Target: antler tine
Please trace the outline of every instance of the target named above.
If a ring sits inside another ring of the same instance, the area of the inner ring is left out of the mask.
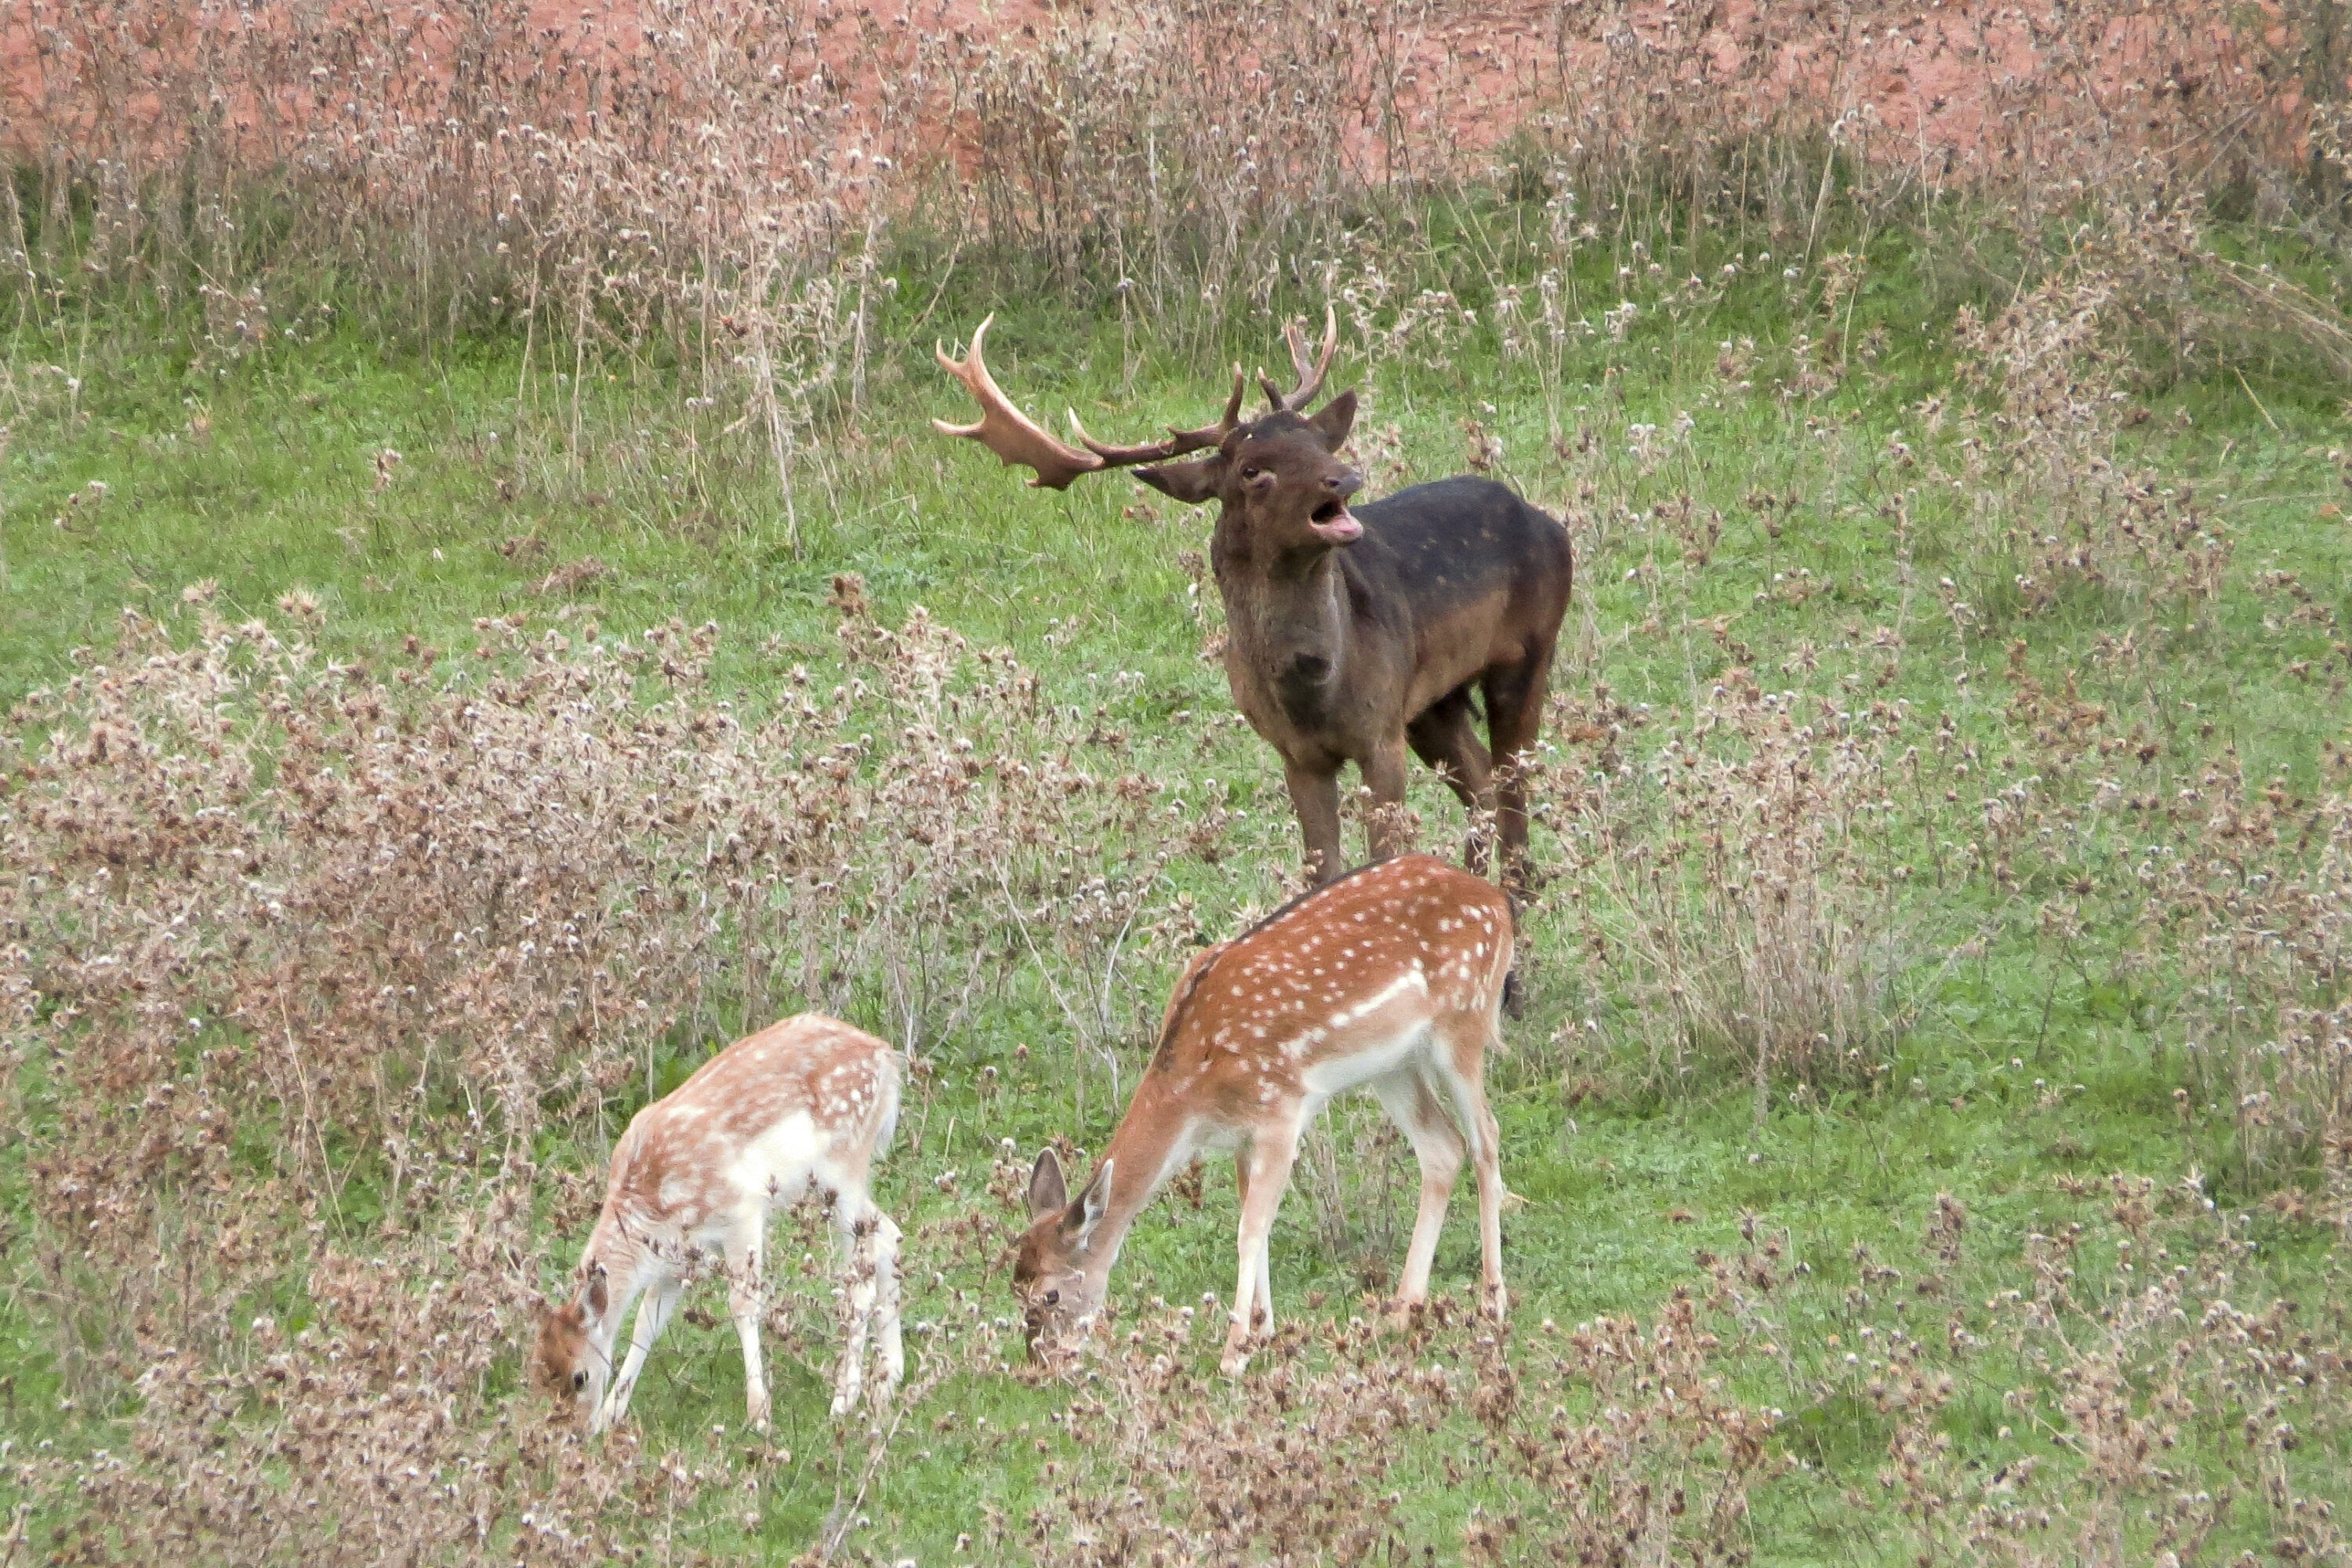
[[[1234,379],[1233,390],[1219,423],[1184,430],[1171,426],[1169,437],[1161,441],[1130,446],[1114,446],[1097,442],[1085,432],[1074,409],[1068,413],[1069,424],[1081,444],[1102,461],[1103,467],[1115,468],[1162,460],[1219,445],[1226,435],[1239,426],[1242,407],[1246,395],[1246,380],[1238,363],[1234,368]]]
[[[1300,327],[1296,321],[1286,322],[1284,331],[1297,382],[1296,389],[1286,395],[1261,370],[1259,379],[1274,412],[1297,412],[1319,392],[1335,355],[1338,341],[1335,307],[1327,302],[1326,327],[1318,355],[1310,360]]]
[[[942,345],[935,344],[935,355],[942,368],[963,383],[982,406],[982,419],[966,426],[935,419],[932,424],[943,434],[978,440],[1008,466],[1028,466],[1034,470],[1032,487],[1063,489],[1083,474],[1106,468],[1104,457],[1073,448],[1029,419],[1006,396],[992,378],[982,357],[983,338],[993,319],[992,313],[975,329],[966,358],[961,363],[949,357]]]

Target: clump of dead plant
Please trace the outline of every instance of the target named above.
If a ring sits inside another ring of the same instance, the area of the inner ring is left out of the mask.
[[[1745,1561],[1748,1490],[1772,1472],[1770,1414],[1727,1397],[1701,1303],[1679,1292],[1651,1323],[1605,1318],[1565,1331],[1549,1323],[1505,1334],[1442,1297],[1401,1336],[1362,1322],[1284,1330],[1236,1400],[1200,1371],[1213,1310],[1158,1304],[1125,1335],[1069,1412],[1077,1458],[1048,1467],[1051,1498],[1031,1521],[1027,1544],[1041,1562],[1058,1564],[1207,1563],[1261,1558],[1301,1563],[1412,1560],[1428,1523],[1406,1505],[1412,1479],[1433,1456],[1451,1495],[1474,1500],[1458,1544],[1466,1561]]]
[[[147,1555],[110,1521],[143,1513],[196,1559],[280,1560],[349,1530],[473,1552],[520,1519],[553,1555],[575,1550],[603,1510],[646,1506],[630,1489],[672,1483],[578,1458],[508,1405],[509,1358],[556,1265],[544,1256],[541,1207],[567,1237],[583,1231],[601,1191],[595,1173],[548,1150],[593,1156],[623,1120],[714,1044],[793,1007],[816,1005],[877,1022],[930,1074],[982,995],[1034,983],[1060,1003],[1089,1076],[1147,1025],[1173,951],[1144,934],[1192,918],[1164,891],[1163,872],[1215,826],[1173,805],[1148,769],[1116,770],[1129,743],[1097,712],[1050,700],[1034,673],[915,614],[886,628],[844,583],[837,681],[797,672],[775,709],[754,719],[709,690],[715,627],[529,634],[520,620],[479,622],[476,647],[452,654],[415,644],[382,668],[327,659],[298,632],[199,614],[189,636],[131,616],[120,648],[17,712],[0,815],[0,1044],[36,1225],[11,1254],[72,1400],[130,1419],[134,1442],[73,1483],[104,1506],[75,1513],[75,1553]],[[233,1431],[215,1489],[188,1488],[184,1463]],[[346,1487],[373,1512],[326,1507]],[[360,1487],[354,1468],[407,1481]]]
[[[1598,688],[1589,700],[1556,699],[1553,717],[1569,755],[1538,773],[1567,859],[1557,885],[1583,933],[1583,952],[1611,975],[1610,990],[1667,1026],[1648,1037],[1654,1075],[1678,1082],[1706,1059],[1739,1063],[1759,1089],[1783,1075],[1815,1087],[1874,1082],[1905,1025],[1899,985],[1917,953],[1904,936],[1903,870],[1885,849],[1896,828],[1894,768],[1916,725],[1904,706],[1769,691],[1745,668],[1730,669],[1694,712],[1664,724]]]

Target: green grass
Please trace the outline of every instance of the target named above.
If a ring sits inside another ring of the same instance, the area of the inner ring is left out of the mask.
[[[1271,753],[1229,722],[1222,671],[1204,660],[1180,553],[1204,549],[1208,522],[1112,478],[1059,496],[1026,489],[975,448],[934,437],[926,420],[961,413],[927,346],[967,314],[889,328],[864,408],[796,478],[791,521],[771,474],[654,377],[598,382],[572,445],[568,394],[502,340],[429,357],[385,350],[354,329],[269,350],[220,375],[175,349],[108,338],[69,360],[56,344],[16,343],[0,497],[0,701],[57,685],[111,647],[121,609],[184,626],[184,587],[208,579],[227,618],[278,617],[281,595],[314,593],[333,657],[381,658],[407,637],[463,648],[483,616],[635,628],[671,618],[721,626],[720,683],[756,709],[794,664],[830,661],[834,574],[857,572],[886,624],[919,604],[978,642],[1011,646],[1067,702],[1095,702],[1150,742],[1159,765],[1228,780],[1251,816],[1244,864],[1179,870],[1221,909],[1269,900],[1296,846]],[[1454,472],[1471,413],[1504,439],[1504,474],[1586,530],[1558,687],[1686,714],[1734,663],[1777,689],[1874,669],[1869,630],[1899,626],[1908,645],[1894,683],[1867,695],[1953,716],[2003,784],[2012,637],[2047,685],[2066,676],[2178,742],[2158,773],[2234,744],[2249,778],[2322,789],[2321,742],[2344,735],[2343,682],[2325,630],[2286,622],[2247,585],[2260,570],[2284,569],[2351,616],[2352,527],[2319,510],[2347,494],[2326,452],[2345,432],[2323,388],[2191,376],[2151,405],[2146,459],[2212,497],[2238,541],[2229,592],[2133,678],[2096,664],[2097,641],[2157,619],[2126,597],[2084,591],[2030,620],[2002,609],[2000,574],[1962,552],[1929,495],[1916,540],[1901,541],[1883,509],[1906,481],[1878,455],[1948,384],[1953,287],[1898,235],[1878,239],[1847,341],[1883,322],[1888,347],[1827,396],[1785,404],[1772,394],[1795,334],[1821,331],[1814,283],[1752,274],[1681,320],[1648,310],[1624,342],[1579,338],[1567,352],[1558,452],[1534,379],[1480,332],[1438,364],[1383,369],[1359,432],[1395,420],[1412,474]],[[1507,1223],[1507,1261],[1522,1324],[1654,1311],[1705,1250],[1737,1252],[1743,1215],[1786,1233],[1811,1271],[1777,1307],[1795,1364],[1748,1344],[1730,1352],[1740,1394],[1788,1410],[1787,1453],[1809,1461],[1761,1492],[1752,1533],[1763,1562],[1892,1562],[1901,1551],[1848,1496],[1885,1462],[1885,1422],[1835,1379],[1824,1337],[1854,1322],[1855,1249],[1907,1258],[1938,1193],[1960,1197],[1973,1222],[1963,1302],[2013,1279],[2029,1234],[2104,1215],[2105,1194],[2067,1195],[2058,1179],[2209,1171],[2259,1250],[2245,1272],[2272,1290],[2325,1296],[2342,1278],[2326,1228],[2271,1215],[2237,1174],[2226,1106],[2178,1114],[2179,1036],[2139,1000],[2120,966],[2068,962],[2033,933],[2056,872],[2008,888],[1958,874],[1911,912],[1930,949],[1980,931],[1984,953],[1940,968],[1879,1089],[1768,1102],[1720,1064],[1667,1084],[1643,1072],[1643,1018],[1580,953],[1559,887],[1534,918],[1535,1003],[1493,1075],[1509,1184],[1529,1203]],[[1000,1137],[1030,1150],[1056,1131],[1098,1149],[1114,1116],[1095,1074],[1081,1124],[1055,1014],[1018,984],[938,1048],[944,1071],[921,1112],[932,1134],[891,1162],[880,1195],[910,1234],[908,1319],[940,1315],[969,1287],[991,1314],[1011,1310],[999,1279],[929,1283],[922,1229],[963,1211],[931,1178],[983,1172]],[[865,1504],[858,1547],[944,1563],[991,1506],[1022,1521],[1050,1456],[975,1427],[1045,1429],[1072,1390],[988,1376],[950,1382],[921,1410]],[[1033,411],[1075,404],[1097,433],[1196,418],[1207,384],[1186,367],[1147,357],[1128,389],[1118,324],[1038,310],[998,326],[996,374]],[[784,1462],[759,1471],[763,1525],[751,1540],[721,1510],[681,1523],[688,1545],[781,1562],[804,1544],[833,1502],[823,1364],[803,1365],[772,1355]],[[1165,1198],[1143,1219],[1113,1281],[1121,1302],[1231,1292],[1233,1189],[1220,1173],[1202,1213]],[[740,1415],[737,1352],[725,1324],[675,1326],[653,1362],[635,1414],[647,1433],[676,1442]],[[107,1422],[58,1411],[37,1310],[16,1291],[0,1299],[8,1428],[72,1447],[105,1446]],[[1319,1291],[1342,1313],[1357,1295],[1294,1193],[1273,1244],[1277,1304],[1291,1315]],[[1709,562],[1687,568],[1642,512],[1682,491],[1725,516]],[[1473,1497],[1430,1486],[1410,1501],[1413,1525],[1449,1555]],[[1964,1457],[1996,1453],[2002,1408],[1976,1390],[1948,1418]],[[1628,430],[1691,415],[1693,436],[1644,475],[1627,455]],[[1440,1286],[1465,1289],[1476,1264],[1465,1199],[1438,1253]],[[1412,798],[1436,846],[1455,841],[1460,815],[1423,773]],[[27,1232],[21,1165],[28,1128],[0,1147],[9,1229]],[[1719,343],[1753,337],[1760,366],[1744,395],[1716,374]],[[2343,1503],[2341,1434],[2305,1466],[2306,1483]],[[1946,574],[1987,618],[1964,640],[1935,595]],[[1759,489],[1794,497],[1776,537],[1745,499]],[[1604,257],[1581,274],[1592,316],[1614,300]],[[1806,573],[1833,586],[1793,606],[1774,595]],[[1570,1104],[1564,1070],[1591,1067],[1601,1091]],[[580,1238],[544,1237],[551,1285]],[[992,1065],[1011,1092],[983,1106],[971,1086]],[[1588,1018],[1604,1026],[1591,1047],[1550,1043]],[[1937,830],[1956,847],[1970,832],[1965,801]],[[678,1040],[673,1073],[713,1042]],[[1778,673],[1808,648],[1820,673]],[[547,586],[592,557],[603,573]],[[2049,1105],[2035,1083],[2078,1087]],[[1147,1042],[1127,1041],[1128,1083]]]

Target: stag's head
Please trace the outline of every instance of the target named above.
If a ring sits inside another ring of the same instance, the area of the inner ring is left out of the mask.
[[[1326,332],[1318,353],[1311,355],[1297,323],[1285,327],[1297,384],[1287,393],[1261,374],[1269,410],[1255,419],[1242,419],[1246,381],[1236,364],[1233,392],[1218,423],[1190,429],[1172,428],[1163,440],[1123,447],[1097,443],[1069,416],[1079,447],[1063,442],[1023,415],[992,379],[982,355],[988,320],[975,331],[967,358],[957,362],[939,349],[940,363],[966,384],[981,405],[982,418],[970,426],[934,421],[941,432],[979,440],[1005,463],[1033,468],[1033,486],[1063,489],[1083,474],[1130,467],[1141,481],[1188,505],[1221,500],[1226,525],[1254,555],[1277,557],[1344,546],[1360,537],[1361,528],[1347,509],[1362,476],[1339,458],[1357,412],[1356,395],[1344,391],[1310,417],[1301,412],[1322,387],[1337,346],[1336,317],[1327,309]],[[1171,460],[1198,451],[1208,455],[1180,462]]]
[[[1108,1203],[1114,1163],[1106,1158],[1076,1198],[1069,1197],[1058,1160],[1051,1149],[1042,1152],[1034,1168],[1027,1195],[1032,1222],[1017,1244],[1013,1272],[1013,1288],[1023,1305],[1030,1351],[1041,1360],[1087,1326],[1098,1313],[1106,1293],[1112,1247],[1093,1246]]]

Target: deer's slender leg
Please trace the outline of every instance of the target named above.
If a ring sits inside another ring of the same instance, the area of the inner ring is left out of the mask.
[[[880,1221],[878,1211],[845,1192],[836,1196],[835,1221],[840,1263],[848,1270],[847,1291],[849,1320],[830,1412],[841,1416],[856,1406],[863,1388],[863,1365],[879,1292],[875,1241]]]
[[[1243,1213],[1247,1213],[1251,1183],[1250,1176],[1253,1156],[1250,1145],[1245,1142],[1236,1149],[1234,1156],[1234,1168],[1237,1194],[1237,1211]],[[1245,1311],[1251,1304],[1237,1300],[1234,1304],[1235,1311]]]
[[[1296,1114],[1259,1129],[1240,1158],[1248,1162],[1247,1192],[1240,1217],[1238,1242],[1239,1263],[1233,1319],[1221,1367],[1227,1375],[1237,1375],[1246,1365],[1259,1300],[1262,1294],[1269,1330],[1272,1319],[1270,1279],[1265,1278],[1270,1252],[1269,1240],[1275,1215],[1288,1183],[1302,1128]]]
[[[763,1301],[764,1213],[730,1239],[724,1256],[730,1310],[744,1359],[747,1421],[753,1429],[765,1431],[770,1422],[771,1398],[765,1377],[760,1330]]]
[[[1336,763],[1329,770],[1318,771],[1285,760],[1285,779],[1301,827],[1307,875],[1318,885],[1333,880],[1344,868]]]
[[[878,1333],[881,1355],[877,1398],[896,1388],[904,1377],[904,1355],[898,1268],[900,1231],[889,1217],[875,1208],[875,1228],[871,1240],[871,1263],[877,1289]]]
[[[1272,1310],[1270,1292],[1264,1289],[1265,1259],[1248,1250],[1246,1228],[1243,1229],[1241,1246],[1244,1249],[1232,1310],[1237,1321],[1255,1325],[1260,1300],[1270,1322]],[[1246,1142],[1235,1151],[1234,1165],[1239,1212],[1244,1216],[1248,1214],[1252,1168],[1255,1159],[1254,1145]]]
[[[1488,823],[1479,814],[1493,814],[1496,805],[1489,753],[1474,731],[1474,714],[1466,687],[1447,694],[1408,725],[1407,739],[1415,752],[1444,781],[1473,816],[1465,854],[1465,868],[1484,876],[1488,858]]]
[[[664,1278],[637,1304],[629,1352],[603,1405],[592,1423],[592,1430],[604,1431],[625,1418],[635,1386],[651,1349],[662,1332],[682,1292],[683,1281],[676,1278]]]
[[[1505,1192],[1499,1164],[1499,1126],[1488,1105],[1483,1085],[1483,1060],[1487,1040],[1497,1033],[1490,1020],[1479,1019],[1474,1026],[1441,1032],[1434,1055],[1439,1075],[1451,1095],[1477,1178],[1482,1260],[1482,1306],[1499,1322],[1507,1318],[1507,1300],[1501,1267],[1500,1214]]]
[[[1375,810],[1369,830],[1369,858],[1373,860],[1384,859],[1409,847],[1398,813],[1405,797],[1407,745],[1402,732],[1382,741],[1361,763],[1364,784],[1371,794]]]
[[[1419,1211],[1399,1283],[1396,1304],[1400,1311],[1426,1300],[1429,1276],[1446,1211],[1465,1158],[1465,1143],[1448,1107],[1418,1065],[1409,1065],[1375,1080],[1372,1086],[1385,1111],[1412,1143],[1422,1174]]]

